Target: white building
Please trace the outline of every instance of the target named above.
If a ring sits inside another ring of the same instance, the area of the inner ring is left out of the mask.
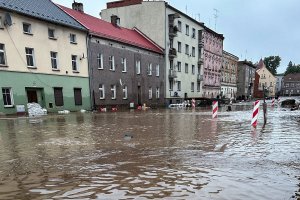
[[[199,22],[173,7],[164,1],[123,0],[121,1],[107,3],[107,9],[101,10],[101,16],[103,20],[110,21],[112,16],[115,15],[121,18],[119,22],[121,26],[129,28],[136,27],[148,36],[152,40],[165,49],[166,69],[165,67],[166,75],[165,85],[166,91],[166,103],[177,103],[181,102],[185,99],[198,98],[203,96],[202,88],[203,80],[203,57],[201,60],[201,53],[204,47],[200,45],[201,39],[201,30],[203,30],[204,24]]]

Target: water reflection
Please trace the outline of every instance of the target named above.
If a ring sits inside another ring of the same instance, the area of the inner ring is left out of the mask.
[[[27,119],[0,120],[1,131],[0,138],[0,199],[156,199],[160,198],[167,199],[282,199],[296,198],[295,192],[298,188],[300,167],[300,139],[299,112],[288,113],[277,109],[270,110],[268,114],[269,118],[267,125],[262,131],[260,125],[257,130],[250,130],[251,111],[248,107],[243,111],[221,112],[218,119],[211,119],[211,110],[156,110],[144,112],[90,113],[82,113],[56,116],[52,115],[41,118],[40,123],[32,123]],[[131,139],[124,139],[124,134],[129,134]]]

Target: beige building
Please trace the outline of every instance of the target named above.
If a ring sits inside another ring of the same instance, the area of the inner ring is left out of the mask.
[[[257,66],[257,71],[256,71],[260,77],[259,80],[258,90],[262,91],[264,86],[268,91],[268,96],[271,97],[275,97],[276,89],[276,78],[266,67],[262,59],[261,59]]]

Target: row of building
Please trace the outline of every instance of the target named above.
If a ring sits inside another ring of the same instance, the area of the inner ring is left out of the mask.
[[[97,109],[104,107],[129,107],[129,105],[140,105],[145,103],[152,107],[159,107],[174,103],[179,103],[187,99],[218,98],[250,98],[254,93],[254,85],[256,66],[247,61],[241,61],[235,56],[223,50],[223,36],[210,29],[200,22],[192,18],[163,1],[126,0],[107,3],[107,9],[102,10],[100,19],[84,13],[83,4],[74,2],[71,9],[54,3],[50,0],[20,0],[16,1],[0,0],[0,86],[2,94],[0,98],[0,113],[13,114],[23,110],[27,103],[35,102],[39,104],[50,112],[67,109],[71,111]]]

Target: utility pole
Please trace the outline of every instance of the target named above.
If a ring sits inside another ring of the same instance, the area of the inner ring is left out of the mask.
[[[267,104],[265,100],[265,86],[263,83],[263,102],[264,100],[263,105],[263,111],[264,121],[263,128],[264,128],[267,122]]]

